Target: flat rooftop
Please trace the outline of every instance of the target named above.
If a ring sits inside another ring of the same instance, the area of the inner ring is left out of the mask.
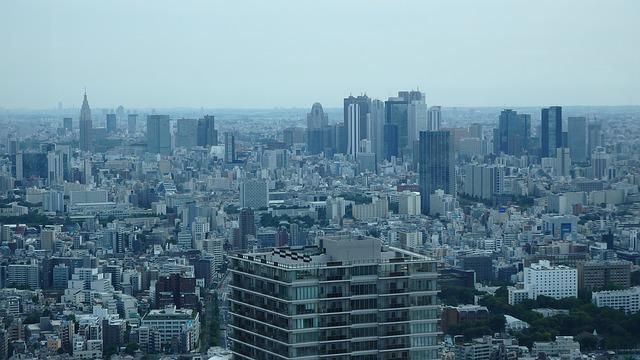
[[[301,248],[275,248],[268,251],[232,255],[238,258],[246,259],[284,268],[308,268],[328,266],[387,263],[400,262],[417,262],[432,261],[430,257],[416,252],[400,248],[383,245],[380,239],[371,237],[346,235],[347,236],[328,236],[320,238],[319,245]]]

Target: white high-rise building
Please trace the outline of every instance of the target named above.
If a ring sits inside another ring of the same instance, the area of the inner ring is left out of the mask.
[[[348,133],[347,154],[355,157],[357,156],[359,140],[360,140],[360,108],[358,104],[349,104],[348,109],[347,129]]]
[[[408,122],[407,124],[408,128],[408,145],[413,149],[415,144],[419,139],[419,135],[420,131],[428,131],[428,109],[427,105],[424,101],[424,97],[419,100],[415,100],[411,101],[408,105],[408,110],[407,114]]]
[[[384,101],[378,100],[372,100],[370,108],[369,118],[370,132],[373,152],[375,153],[378,160],[383,159],[384,157],[384,135],[385,113],[385,106]]]
[[[420,215],[421,203],[421,197],[419,192],[405,191],[398,194],[399,204],[399,214],[412,215]]]
[[[431,106],[428,111],[427,127],[427,131],[436,131],[440,130],[441,126],[441,107],[439,106]]]
[[[541,260],[537,263],[534,263],[524,269],[524,289],[528,291],[528,298],[533,300],[541,295],[560,299],[570,297],[577,297],[578,285],[578,276],[577,269],[561,265],[553,266],[546,260]]]

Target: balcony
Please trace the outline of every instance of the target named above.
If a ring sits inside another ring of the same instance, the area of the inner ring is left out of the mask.
[[[339,308],[330,308],[326,309],[326,312],[329,313],[334,313],[346,311],[341,307]]]
[[[391,272],[389,273],[389,277],[399,277],[408,276],[407,272],[401,271],[397,271],[395,272]]]
[[[333,322],[328,322],[326,325],[326,327],[335,327],[346,326],[347,324],[347,322],[345,321],[331,321]]]
[[[337,298],[342,297],[344,296],[342,292],[336,292],[332,293],[329,293],[325,296],[328,298]]]

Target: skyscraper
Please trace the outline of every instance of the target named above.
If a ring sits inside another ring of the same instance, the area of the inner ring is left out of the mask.
[[[233,132],[225,132],[224,135],[224,161],[227,163],[232,163],[236,161],[235,138],[235,136]]]
[[[588,124],[588,155],[590,156],[598,147],[602,146],[602,124],[599,122],[592,122]]]
[[[586,162],[587,158],[587,125],[585,117],[568,117],[568,146],[570,150],[570,155],[573,162],[580,163]]]
[[[390,97],[385,103],[385,119],[386,123],[385,130],[385,143],[386,149],[385,154],[385,158],[389,159],[393,156],[402,157],[408,145],[408,104],[406,100],[400,97]],[[386,131],[392,132],[396,137],[392,139],[392,135]]]
[[[177,124],[177,129],[175,137],[175,146],[180,147],[191,148],[197,145],[197,141],[199,136],[198,128],[199,128],[198,120],[194,119],[186,119],[178,119]]]
[[[252,208],[241,208],[238,216],[239,224],[239,237],[240,243],[236,244],[238,248],[242,250],[246,250],[248,245],[247,240],[247,236],[250,235],[256,236],[256,230],[254,212]]]
[[[451,133],[447,131],[427,131],[420,133],[419,150],[419,183],[422,202],[422,213],[426,215],[429,214],[430,203],[429,198],[436,190],[441,189],[447,194],[456,195],[455,174],[455,163],[453,139]]]
[[[428,131],[436,131],[440,130],[441,126],[441,107],[439,106],[431,106],[429,109],[428,113],[427,128]]]
[[[68,117],[64,117],[66,118],[63,118],[63,128],[67,131],[71,131],[73,128],[73,122],[72,118]]]
[[[422,127],[419,122],[423,120],[423,115],[419,115],[421,111],[425,111],[425,97],[423,93],[419,91],[398,91],[398,97],[390,97],[385,103],[385,123],[393,126],[387,127],[396,134],[396,139],[391,139],[388,135],[386,140],[387,150],[385,157],[388,159],[392,156],[402,157],[409,156],[413,153],[413,148],[414,140],[418,138],[417,130]],[[415,104],[415,111],[411,114],[409,109],[411,103]]]
[[[305,131],[307,146],[307,152],[310,154],[318,154],[322,152],[332,153],[336,145],[336,139],[335,126],[328,126],[328,114],[324,113],[321,103],[313,103],[311,110],[307,115],[307,127]]]
[[[265,252],[230,255],[230,264],[233,274],[231,281],[229,333],[230,347],[235,357],[245,359],[287,358],[292,359],[318,359],[330,354],[327,358],[354,359],[440,359],[438,320],[441,312],[438,302],[436,262],[426,256],[399,248],[383,247],[379,239],[352,235],[336,237],[321,237],[316,246],[298,250],[286,248]],[[260,276],[267,273],[276,274],[277,278]]]
[[[80,138],[79,144],[80,150],[85,151],[91,151],[93,147],[92,138],[92,124],[91,111],[88,102],[86,92],[85,92],[79,120]]]
[[[355,157],[357,156],[359,140],[360,140],[360,119],[360,107],[357,103],[352,103],[348,105],[347,121],[346,121],[348,132],[347,154]]]
[[[197,129],[197,145],[206,147],[209,146],[214,146],[218,145],[218,132],[215,128],[215,119],[213,115],[205,115],[203,118],[198,120]]]
[[[518,114],[516,110],[506,109],[501,112],[499,119],[499,127],[498,132],[499,136],[498,141],[498,151],[510,155],[520,156],[528,152],[528,145],[530,140],[531,118],[529,114]]]
[[[379,161],[384,158],[384,135],[385,115],[384,102],[379,100],[372,100],[369,117],[370,132],[371,136],[372,149]]]
[[[427,126],[428,120],[428,108],[423,94],[418,92],[419,96],[413,96],[418,99],[411,100],[408,105],[408,145],[412,151],[412,153],[419,139],[419,132],[428,130]]]
[[[344,113],[344,122],[345,126],[347,126],[349,111],[349,105],[353,104],[357,104],[359,108],[358,130],[359,138],[358,140],[362,139],[369,138],[369,133],[368,124],[367,120],[371,103],[371,99],[365,95],[361,95],[357,97],[350,96],[345,98],[343,103],[344,105],[343,109]]]
[[[108,134],[114,133],[116,131],[117,127],[117,121],[116,114],[114,113],[110,113],[106,115],[106,130]]]
[[[147,115],[147,151],[151,153],[155,153],[163,155],[171,155],[173,148],[170,126],[170,120],[169,115]]]
[[[135,134],[136,133],[137,125],[137,114],[128,114],[127,118],[128,126],[128,134],[131,135]]]
[[[307,115],[307,129],[313,129],[322,128],[328,126],[328,114],[324,113],[323,109],[321,104],[316,102],[312,106],[311,111]]]
[[[562,138],[562,107],[558,106],[551,106],[551,107],[541,109],[541,131],[540,136],[541,142],[540,157],[543,158],[555,157],[557,148],[563,147]]]

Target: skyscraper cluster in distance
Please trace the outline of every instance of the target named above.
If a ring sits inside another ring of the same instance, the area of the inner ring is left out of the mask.
[[[595,358],[624,342],[640,346],[632,335],[640,318],[638,271],[640,244],[638,235],[640,168],[639,109],[556,106],[516,108],[451,108],[428,104],[426,93],[407,89],[383,101],[364,94],[346,96],[338,109],[315,103],[308,109],[163,109],[91,108],[86,92],[79,108],[53,110],[47,115],[16,111],[0,116],[0,137],[7,139],[0,149],[0,329],[0,360],[48,357],[82,359],[156,356],[250,359],[436,359]]]

